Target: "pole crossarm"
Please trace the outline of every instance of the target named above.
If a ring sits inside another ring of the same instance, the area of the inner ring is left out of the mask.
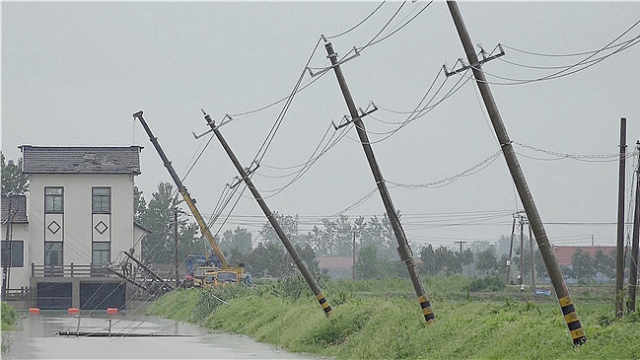
[[[481,49],[479,53],[482,57],[482,59],[470,65],[465,64],[464,59],[460,58],[454,63],[452,71],[448,71],[447,66],[443,64],[443,69],[446,76],[447,77],[463,72],[471,68],[479,68],[483,64],[500,57],[505,55],[504,51],[501,44],[498,44],[491,53],[487,56],[485,51],[481,46],[480,49]],[[500,49],[500,52],[492,56],[496,49]],[[459,62],[461,67],[457,69],[454,69]]]
[[[358,109],[358,117],[361,119],[374,112],[378,110],[378,109],[374,102],[370,100],[370,102],[366,109],[363,110],[360,106]],[[337,126],[332,120],[332,124],[335,130],[337,130],[346,126],[347,126],[355,121],[354,120],[351,116],[345,115],[343,117],[345,121]]]

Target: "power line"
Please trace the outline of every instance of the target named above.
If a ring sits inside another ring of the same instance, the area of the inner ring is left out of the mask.
[[[507,45],[503,44],[502,43],[503,47],[514,51],[526,54],[533,55],[551,57],[570,57],[586,55],[596,53],[602,50],[606,50],[618,47],[629,43],[633,41],[633,39],[627,40],[620,43],[610,45],[604,48],[579,52],[567,53],[560,54],[558,53],[545,53],[526,50],[521,49]]]
[[[332,39],[340,37],[349,33],[357,28],[365,22],[370,18],[384,5],[386,1],[382,1],[378,6],[363,19],[355,25],[340,33],[334,35],[326,36],[324,36],[328,39]]]
[[[502,76],[487,72],[480,68],[474,65],[470,65],[471,68],[480,71],[489,76],[502,80],[511,81],[511,82],[482,81],[486,83],[497,85],[518,85],[541,81],[555,79],[571,75],[575,73],[589,68],[612,56],[621,52],[639,43],[640,43],[640,34],[631,39],[631,42],[606,55],[603,56],[591,62],[590,59],[599,53],[609,48],[611,44],[617,41],[640,23],[640,20],[638,20],[621,34],[594,53],[581,60],[558,71],[541,77],[530,79],[518,79]],[[577,69],[570,71],[568,70],[578,67]]]

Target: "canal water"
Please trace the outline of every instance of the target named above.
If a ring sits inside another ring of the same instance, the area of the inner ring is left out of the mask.
[[[59,330],[76,332],[78,328],[78,319],[69,315],[60,313],[46,314],[37,315],[26,314],[20,321],[15,331],[6,331],[2,332],[3,359],[184,359],[311,359],[308,355],[287,353],[272,346],[256,342],[245,336],[213,332],[209,332],[205,329],[185,323],[155,317],[123,315],[112,316],[112,332],[141,334],[190,335],[179,337],[94,337],[60,336],[56,334]],[[108,319],[105,315],[92,317],[84,316],[80,318],[80,332],[108,332]]]

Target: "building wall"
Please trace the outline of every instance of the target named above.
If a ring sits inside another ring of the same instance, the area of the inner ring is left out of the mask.
[[[30,248],[29,245],[29,231],[28,224],[12,224],[12,234],[10,238],[14,241],[23,241],[23,267],[11,267],[9,282],[7,287],[11,289],[18,289],[22,287],[29,287],[29,279],[31,275],[31,265],[29,261]],[[2,240],[6,240],[6,226],[4,223],[1,227]]]
[[[44,264],[44,241],[47,236],[63,239],[63,262],[66,266],[71,263],[78,264],[92,264],[92,239],[110,239],[111,247],[110,261],[115,262],[122,256],[121,251],[130,249],[134,245],[133,212],[133,175],[125,174],[112,175],[76,174],[31,174],[30,179],[30,193],[28,198],[29,240],[29,263]],[[64,190],[63,204],[64,212],[63,216],[44,214],[44,186],[62,186]],[[92,187],[111,187],[111,215],[108,217],[92,214]],[[53,218],[62,223],[59,233],[53,234],[47,232],[46,228]],[[96,223],[102,220],[109,228],[101,234],[97,234],[95,228]]]

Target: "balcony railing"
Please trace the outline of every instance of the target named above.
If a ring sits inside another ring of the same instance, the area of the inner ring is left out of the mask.
[[[109,277],[113,277],[115,276],[110,269],[116,269],[116,267],[112,265],[100,265],[82,264],[56,265],[37,265],[34,263],[31,264],[32,270],[32,277]]]

